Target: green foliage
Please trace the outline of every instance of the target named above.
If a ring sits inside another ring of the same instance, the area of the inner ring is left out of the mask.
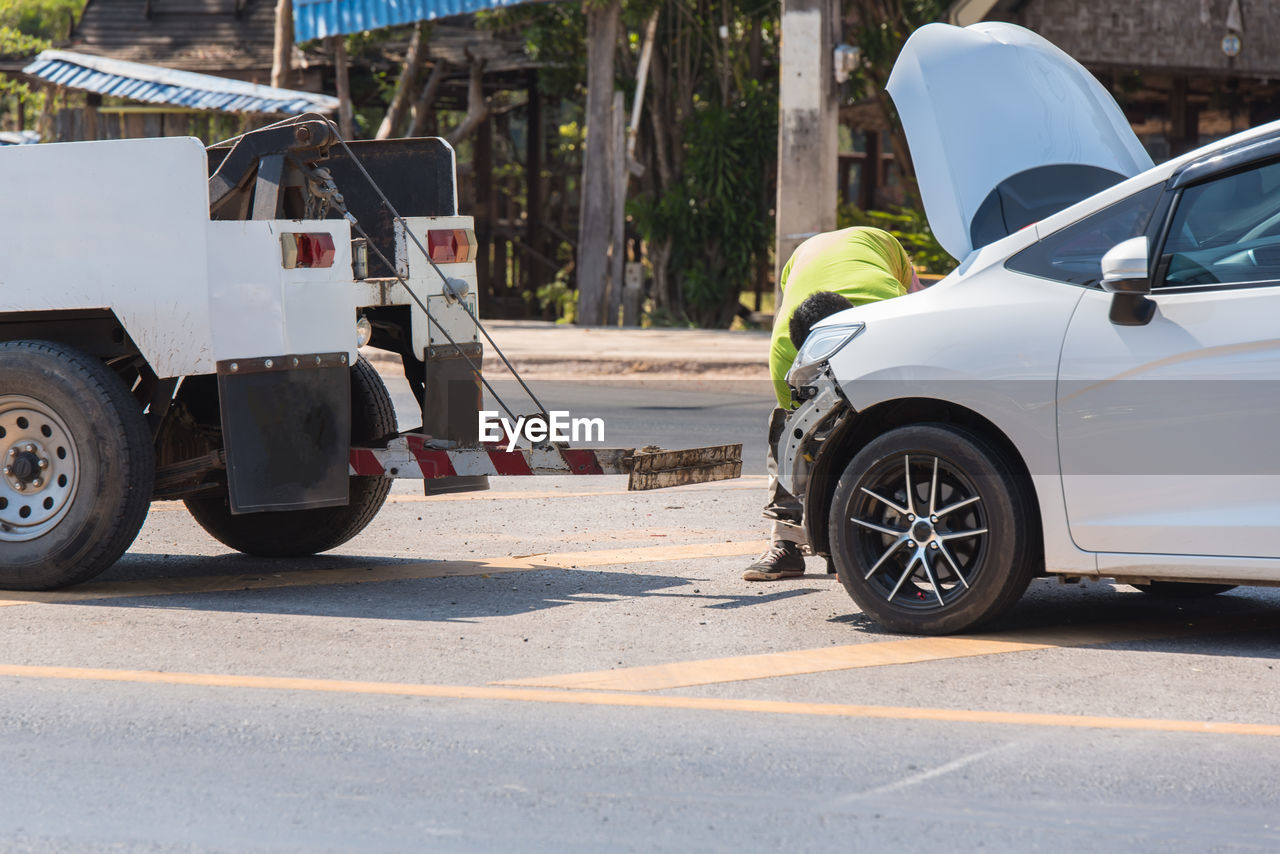
[[[7,59],[20,59],[34,56],[50,46],[48,41],[27,35],[11,27],[0,25],[0,57]]]
[[[885,90],[889,75],[905,41],[917,29],[929,23],[941,20],[950,4],[950,0],[846,0],[846,35],[861,51],[863,61],[845,89],[857,100],[867,98],[877,103],[889,122],[894,151],[898,154],[895,165],[904,179],[906,195],[918,204],[918,190],[915,184],[913,167],[908,157],[901,156],[908,148],[896,109]]]
[[[0,28],[9,28],[24,35],[52,42],[66,39],[84,7],[86,0],[0,0]]]
[[[901,242],[917,268],[923,267],[925,273],[945,275],[955,268],[956,262],[938,243],[924,215],[919,211],[908,208],[900,208],[893,212],[863,211],[852,205],[841,205],[837,212],[837,222],[839,229],[854,226],[870,226],[886,230]]]
[[[52,42],[66,38],[83,8],[85,0],[0,0],[0,58],[11,60],[25,60],[50,47]],[[24,99],[34,99],[36,95],[27,84],[10,77],[0,77],[0,99],[15,96]]]
[[[727,106],[700,102],[685,126],[685,169],[680,181],[657,200],[641,198],[630,206],[640,233],[649,241],[673,240],[672,267],[681,278],[684,313],[698,326],[727,326],[738,303],[738,295],[771,245],[772,223],[760,214],[757,202],[764,194],[768,166],[776,150],[777,95],[758,81],[748,81],[740,100]]]
[[[581,99],[585,90],[586,70],[586,14],[579,3],[526,3],[476,13],[477,28],[522,35],[526,52],[539,66],[538,89],[548,100]]]
[[[32,57],[50,46],[48,41],[25,34],[8,26],[0,25],[0,58],[9,59],[26,59]],[[15,96],[25,99],[32,97],[33,93],[29,85],[15,78],[0,75],[0,99]]]
[[[577,291],[569,287],[567,270],[562,270],[553,281],[537,288],[534,296],[539,306],[543,311],[552,310],[557,323],[572,323],[576,317],[577,297]]]

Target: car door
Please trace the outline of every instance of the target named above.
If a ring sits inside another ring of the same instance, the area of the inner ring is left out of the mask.
[[[1158,217],[1147,232],[1155,250],[1152,298],[1158,307],[1149,323],[1124,327],[1108,320],[1112,296],[1094,288],[1085,293],[1068,326],[1059,368],[1058,423],[1062,483],[1071,537],[1080,548],[1096,552],[1280,558],[1280,270],[1280,160],[1218,176],[1175,192],[1169,217]]]

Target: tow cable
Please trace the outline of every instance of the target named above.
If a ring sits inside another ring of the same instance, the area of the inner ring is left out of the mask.
[[[291,124],[304,120],[322,121],[328,125],[344,151],[379,197],[381,204],[401,226],[442,282],[442,292],[446,299],[459,305],[488,342],[511,374],[538,409],[537,415],[549,424],[550,414],[499,347],[475,313],[471,311],[463,296],[431,257],[429,252],[391,202],[347,143],[332,120],[315,113],[306,113],[266,126],[262,129]],[[513,419],[521,419],[496,391],[477,365],[430,311],[428,307],[363,228],[356,217],[346,208],[344,196],[334,183],[330,172],[322,167],[312,168],[290,156],[294,164],[314,182],[320,185],[319,195],[344,217],[395,278],[428,319],[458,353],[499,406]],[[235,141],[240,137],[234,137],[217,144],[221,146]]]

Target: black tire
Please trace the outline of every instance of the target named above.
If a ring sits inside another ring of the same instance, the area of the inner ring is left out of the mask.
[[[134,541],[147,515],[154,481],[155,459],[151,435],[141,409],[120,379],[97,358],[57,341],[18,341],[0,342],[0,459],[7,470],[0,477],[0,587],[25,590],[53,589],[86,581],[112,565]]]
[[[265,557],[294,557],[314,554],[336,548],[359,534],[380,510],[390,490],[393,479],[388,477],[351,476],[349,490],[349,503],[344,506],[274,512],[232,515],[225,492],[191,496],[184,503],[199,525],[214,538],[231,548],[247,554]],[[361,356],[351,370],[352,443],[375,440],[396,433],[396,419],[391,398],[376,370]]]
[[[892,429],[865,446],[848,465],[837,486],[829,517],[830,544],[839,579],[862,610],[886,628],[903,633],[936,635],[966,631],[991,620],[1012,607],[1042,567],[1042,547],[1029,488],[996,447],[975,433],[948,424],[921,424]],[[913,494],[908,501],[908,476]]]
[[[1204,598],[1233,590],[1238,585],[1191,582],[1183,582],[1154,580],[1147,584],[1136,584],[1132,586],[1144,593],[1157,598],[1184,599]]]

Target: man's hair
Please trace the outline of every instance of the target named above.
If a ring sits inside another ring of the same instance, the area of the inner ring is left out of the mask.
[[[823,319],[852,307],[850,300],[834,292],[828,291],[820,291],[806,298],[794,311],[789,324],[789,333],[792,344],[798,350],[803,344],[813,326]]]

